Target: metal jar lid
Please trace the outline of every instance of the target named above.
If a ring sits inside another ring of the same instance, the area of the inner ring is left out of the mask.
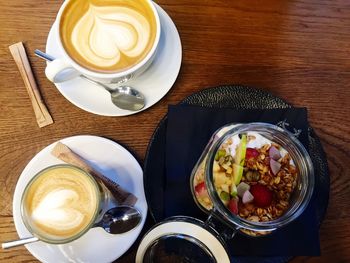
[[[212,262],[229,263],[230,259],[226,247],[225,243],[218,233],[213,228],[201,221],[192,217],[178,216],[171,217],[156,225],[145,234],[138,248],[135,262],[138,263],[177,262],[189,262],[193,263],[198,262]]]

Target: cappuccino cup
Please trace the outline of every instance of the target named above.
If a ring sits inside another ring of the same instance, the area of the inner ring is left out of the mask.
[[[45,72],[48,79],[55,83],[63,82],[78,76],[83,75],[104,83],[123,83],[136,77],[146,70],[154,58],[159,43],[161,28],[159,17],[156,9],[151,0],[134,0],[130,1],[120,0],[66,0],[59,10],[56,21],[57,27],[55,31],[58,46],[62,52],[62,56],[48,63]]]
[[[33,235],[42,241],[53,244],[61,244],[70,242],[78,238],[87,232],[100,218],[108,199],[106,194],[102,185],[89,174],[77,167],[63,164],[51,166],[44,169],[35,175],[26,186],[21,199],[21,217],[26,227]]]

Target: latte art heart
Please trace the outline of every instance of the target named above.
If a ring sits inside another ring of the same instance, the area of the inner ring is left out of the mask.
[[[65,189],[56,189],[50,192],[43,196],[35,209],[33,210],[32,215],[33,219],[39,224],[43,224],[50,228],[63,229],[70,231],[76,228],[81,224],[84,219],[84,215],[82,211],[76,206],[80,204],[79,198],[79,194],[75,191],[70,189]]]
[[[126,59],[140,56],[147,46],[150,36],[150,26],[146,18],[137,12],[129,8],[123,7],[98,7],[91,5],[88,11],[79,21],[76,25],[72,33],[72,44],[82,57],[91,63],[96,63],[103,67],[109,67],[119,63],[123,55]]]
[[[65,8],[60,21],[60,36],[64,48],[71,58],[83,67],[94,71],[108,73],[115,73],[124,71],[134,66],[142,61],[152,49],[157,35],[157,23],[151,2],[147,0],[135,0],[131,1],[119,0],[111,0],[107,1],[103,0],[96,1],[92,0],[70,0]]]

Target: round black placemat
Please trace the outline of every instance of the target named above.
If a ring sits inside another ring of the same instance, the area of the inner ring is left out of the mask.
[[[265,91],[244,86],[229,85],[206,89],[191,95],[183,100],[180,104],[201,106],[206,107],[221,108],[244,109],[263,109],[288,108],[293,107],[285,101]],[[159,180],[165,176],[165,145],[167,122],[167,116],[165,116],[158,125],[151,139],[146,153],[144,167],[144,181],[145,193],[150,212],[156,222],[159,222],[165,219],[162,213],[163,209],[163,204],[158,201],[162,198],[156,195],[160,193],[157,189],[163,189],[163,180]],[[315,171],[315,191],[317,203],[317,218],[320,225],[325,215],[328,204],[330,184],[326,157],[320,141],[311,126],[308,127],[309,143],[309,153],[313,162]],[[235,262],[287,262],[291,257],[235,257]]]

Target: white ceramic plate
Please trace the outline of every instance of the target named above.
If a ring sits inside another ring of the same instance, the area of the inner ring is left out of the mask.
[[[145,107],[141,111],[145,110],[153,105],[163,98],[172,87],[179,73],[182,59],[182,48],[179,34],[173,22],[166,12],[162,8],[155,4],[159,14],[161,25],[161,34],[159,46],[155,59],[148,69],[140,76],[136,79],[127,83],[144,94],[146,101]],[[124,116],[133,114],[138,112],[119,109],[111,102],[110,94],[102,88],[88,82],[80,78],[78,78],[61,83],[55,84],[58,89],[66,99],[78,107],[89,112],[100,115],[109,116]],[[56,58],[62,57],[61,51],[57,45],[56,34],[52,33],[57,29],[57,23],[55,22],[52,27],[48,36],[46,48],[46,52]]]
[[[106,176],[115,181],[127,190],[133,193],[137,196],[138,200],[135,206],[142,213],[142,221],[136,228],[126,233],[119,235],[112,235],[107,233],[101,228],[93,228],[80,238],[70,243],[62,245],[53,245],[40,242],[25,245],[31,254],[43,262],[105,262],[111,262],[118,258],[128,250],[135,241],[139,235],[145,222],[147,214],[147,204],[145,198],[143,184],[143,172],[137,160],[124,148],[115,142],[101,137],[85,135],[66,138],[60,140],[75,152],[81,156]],[[33,176],[39,171],[48,166],[62,163],[64,163],[50,154],[55,142],[42,150],[30,161],[23,171],[17,183],[14,195],[13,208],[13,213],[16,229],[20,238],[32,236],[26,228],[21,218],[20,209],[20,203],[22,194],[26,185]]]

